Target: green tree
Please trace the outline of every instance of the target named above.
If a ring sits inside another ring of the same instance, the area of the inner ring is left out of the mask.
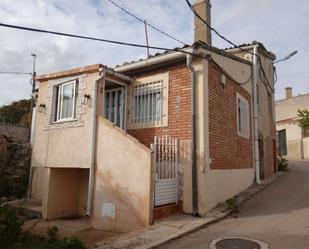
[[[29,125],[30,118],[31,104],[31,99],[23,99],[21,100],[12,102],[12,103],[7,105],[3,105],[0,109],[0,122],[2,122],[14,124],[20,124]]]

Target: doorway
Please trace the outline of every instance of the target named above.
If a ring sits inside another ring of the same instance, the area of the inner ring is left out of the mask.
[[[284,130],[280,130],[278,133],[279,150],[279,152],[280,156],[284,156],[287,155],[287,151],[286,134],[286,129],[282,129]]]
[[[114,84],[111,82],[107,82],[105,91],[104,116],[109,120],[120,128],[125,130],[125,103],[126,99],[125,95],[126,91],[125,86],[121,86]]]

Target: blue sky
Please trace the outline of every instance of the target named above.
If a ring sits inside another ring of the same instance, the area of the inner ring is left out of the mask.
[[[284,98],[284,89],[287,85],[292,87],[295,95],[309,92],[309,53],[307,48],[309,43],[309,0],[212,0],[212,25],[227,37],[237,44],[247,43],[256,40],[261,42],[279,58],[283,57],[291,51],[297,49],[299,53],[287,61],[277,64],[278,78],[276,85],[276,99]],[[84,0],[22,0],[0,0],[0,22],[92,36],[135,43],[145,43],[144,26],[105,0],[88,1]],[[37,70],[39,74],[48,72],[97,63],[102,63],[111,67],[118,64],[145,56],[146,50],[137,48],[125,47],[97,42],[12,30],[0,27],[0,71],[13,71],[32,72],[32,60],[31,53],[37,54]],[[189,44],[193,42],[193,17],[184,0],[114,0],[118,4],[170,34]],[[11,76],[0,74],[0,105],[22,98],[29,97],[31,89],[28,76]],[[149,28],[149,37],[150,45],[169,47],[181,46],[181,44]],[[220,48],[230,47],[227,43],[213,35],[213,45]]]

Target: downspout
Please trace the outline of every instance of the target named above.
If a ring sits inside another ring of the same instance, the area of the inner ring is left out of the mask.
[[[197,174],[197,168],[196,147],[196,105],[195,101],[196,97],[196,78],[195,71],[192,64],[192,57],[191,55],[187,55],[187,67],[190,69],[191,73],[191,82],[192,86],[191,95],[191,104],[192,126],[192,152],[191,150],[192,158],[192,216],[198,216],[198,195]]]
[[[94,177],[95,164],[96,148],[97,127],[97,95],[98,84],[100,80],[104,78],[105,74],[103,73],[99,78],[95,80],[93,94],[93,108],[92,117],[93,115],[92,123],[92,127],[91,148],[91,155],[89,173],[88,193],[87,202],[86,216],[90,216],[92,212],[93,207]],[[100,74],[102,73],[102,69],[100,67]]]
[[[258,129],[258,106],[257,97],[258,99],[257,92],[257,82],[258,72],[257,74],[258,67],[258,55],[257,46],[256,44],[253,48],[253,90],[252,88],[253,94],[253,116],[254,136],[254,141],[255,169],[256,183],[260,184],[260,167],[259,150]]]

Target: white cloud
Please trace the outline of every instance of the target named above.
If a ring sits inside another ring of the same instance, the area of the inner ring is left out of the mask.
[[[278,64],[278,70],[277,97],[282,98],[284,86],[291,85],[296,93],[307,92],[309,80],[307,67],[309,55],[307,49],[308,39],[307,28],[309,24],[309,2],[304,0],[296,2],[291,0],[282,1],[278,0],[253,0],[249,1],[241,0],[212,0],[212,24],[222,33],[237,43],[249,42],[256,40],[263,42],[267,48],[276,53],[280,58],[292,50],[298,49],[299,53],[289,61]],[[0,1],[0,22],[70,33],[74,33],[110,39],[145,44],[143,25],[114,6],[106,0],[25,0],[21,1],[4,0]],[[97,63],[101,63],[111,66],[144,57],[146,53],[146,49],[126,47],[98,42],[13,30],[0,27],[0,71],[15,71],[32,72],[32,60],[31,53],[37,54],[37,67],[38,73],[48,72]],[[156,26],[189,44],[193,42],[193,17],[184,0],[114,0],[119,4],[130,10],[139,17],[144,18]],[[10,76],[0,75],[0,105],[21,98],[30,96],[29,76]],[[168,38],[149,28],[149,39],[151,45],[167,47],[181,46],[182,44]],[[214,36],[214,45],[220,47],[228,47],[229,45]],[[158,52],[152,49],[152,53]]]

